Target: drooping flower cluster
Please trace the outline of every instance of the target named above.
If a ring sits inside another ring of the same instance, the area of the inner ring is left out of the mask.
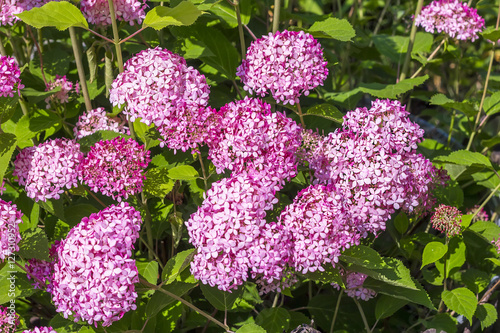
[[[6,307],[2,306],[0,306],[0,333],[12,333],[16,332],[17,326],[19,326],[20,325],[19,316],[15,311],[16,310],[10,310]]]
[[[147,125],[154,124],[157,128],[162,137],[163,143],[172,149],[180,149],[185,151],[205,141],[207,122],[214,112],[212,108],[207,108],[209,89],[205,77],[192,67],[188,66],[182,57],[167,50],[158,47],[140,52],[126,62],[125,71],[117,76],[113,83],[110,92],[110,101],[115,106],[126,105],[123,112],[132,122],[139,118]]]
[[[436,209],[431,219],[431,223],[434,228],[446,234],[447,237],[451,237],[457,235],[461,232],[461,225],[460,227],[461,219],[461,212],[455,207],[445,205],[441,203]]]
[[[129,129],[125,126],[124,126],[123,122],[116,119],[110,118],[106,115],[105,109],[101,107],[99,108],[84,112],[79,118],[74,129],[75,138],[78,140],[84,137],[92,134],[100,130],[106,130],[128,135],[130,135]]]
[[[279,112],[271,113],[270,105],[254,98],[247,98],[236,102],[232,102],[222,107],[219,113],[220,121],[215,124],[209,146],[209,156],[219,173],[227,169],[237,173],[247,170],[254,170],[258,172],[267,171],[263,174],[267,179],[266,184],[279,190],[284,181],[293,178],[296,174],[297,163],[295,153],[300,145],[300,138],[301,129],[294,121]]]
[[[51,327],[47,327],[43,326],[45,327],[36,327],[33,329],[28,330],[24,330],[23,333],[58,333]]]
[[[57,248],[61,241],[56,241],[51,247],[49,251],[49,261],[36,259],[35,258],[29,259],[25,266],[26,271],[28,279],[34,279],[32,286],[36,289],[44,289],[48,292],[52,292],[52,280],[54,269],[55,262],[57,261]],[[41,286],[40,282],[43,284]]]
[[[367,277],[367,275],[358,272],[348,271],[341,269],[340,271],[342,276],[345,281],[345,287],[344,291],[349,297],[359,299],[366,301],[376,296],[377,294],[374,290],[363,287],[363,284]],[[340,286],[334,282],[333,287],[340,291]]]
[[[323,60],[323,51],[318,41],[309,34],[302,31],[298,32],[285,31],[267,35],[253,42],[247,51],[246,58],[238,68],[237,73],[244,84],[245,90],[263,97],[269,92],[277,102],[294,104],[298,102],[301,95],[308,95],[310,90],[322,85],[328,74],[327,62]]]
[[[18,155],[14,163],[14,170],[13,175],[18,177],[18,181],[20,185],[24,185],[28,197],[33,198],[35,201],[51,199],[58,199],[65,190],[77,185],[77,167],[81,162],[83,158],[83,153],[81,153],[79,144],[72,140],[61,138],[48,140],[38,146],[25,148]]]
[[[145,17],[145,9],[147,9],[146,0],[113,0],[115,14],[118,21],[125,21],[132,25],[136,22],[140,24]],[[82,13],[89,22],[96,25],[105,26],[112,24],[108,1],[109,0],[82,0],[80,3]]]
[[[11,254],[19,250],[18,244],[21,239],[19,231],[19,223],[22,223],[22,218],[23,214],[18,210],[16,205],[5,201],[0,198],[0,262],[4,261]]]
[[[138,282],[138,272],[134,261],[131,257],[135,242],[139,236],[141,220],[140,213],[126,203],[122,202],[118,205],[113,205],[84,219],[70,231],[57,249],[58,259],[54,267],[52,298],[57,310],[66,318],[72,314],[76,320],[82,320],[91,324],[101,322],[103,326],[109,326],[113,322],[122,318],[125,313],[136,308],[135,301],[137,297],[135,290],[134,283]]]
[[[97,142],[89,151],[79,167],[79,179],[94,192],[103,194],[119,201],[141,191],[145,177],[144,171],[150,160],[150,151],[144,149],[144,147],[131,138],[127,139],[120,137],[110,140]]]
[[[49,91],[57,87],[61,87],[61,90],[57,92],[53,95],[45,99],[46,104],[47,103],[46,107],[48,110],[51,106],[50,103],[52,99],[60,103],[69,103],[69,93],[73,91],[77,94],[79,93],[79,83],[73,84],[72,82],[68,81],[65,75],[63,76],[56,75],[55,81],[47,82],[46,91]]]
[[[475,41],[478,37],[478,33],[482,31],[485,25],[484,19],[478,15],[477,10],[468,6],[467,3],[460,0],[435,0],[428,5],[422,8],[421,12],[415,19],[415,24],[424,28],[428,32],[434,33],[436,31],[439,33],[444,32],[452,38],[460,40],[468,40]]]
[[[19,20],[15,15],[31,9],[35,7],[40,7],[47,3],[51,1],[61,1],[59,0],[2,0],[0,3],[0,26],[4,25],[11,25]]]
[[[482,221],[487,221],[489,220],[489,216],[488,213],[483,209],[485,208],[481,208],[474,218],[473,221],[473,222]],[[471,215],[475,214],[476,212],[480,207],[479,205],[475,205],[467,210],[466,213],[466,214]]]
[[[15,58],[8,56],[0,56],[0,97],[13,97],[16,92],[20,97],[20,90],[24,88],[24,86],[21,82],[20,75],[20,70],[17,62]]]

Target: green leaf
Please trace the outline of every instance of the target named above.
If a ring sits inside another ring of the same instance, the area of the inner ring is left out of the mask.
[[[496,42],[495,43],[500,39],[500,29],[496,29],[492,27],[488,27],[483,31],[479,33],[483,36],[482,37],[492,42]]]
[[[489,260],[493,263],[498,266],[500,266],[500,260],[496,258],[486,258]]]
[[[97,62],[96,56],[97,57],[96,53],[95,42],[86,51],[87,60],[89,67],[90,78],[89,81],[91,83],[96,79],[97,75],[97,71],[98,67]]]
[[[394,225],[396,229],[400,234],[404,234],[408,228],[409,222],[407,215],[403,212],[401,212],[395,217],[394,221]]]
[[[490,148],[498,144],[500,144],[500,136],[497,136],[490,139],[486,139],[481,141],[481,144],[482,146]]]
[[[113,68],[113,64],[112,62],[113,56],[112,52],[108,50],[108,51],[105,52],[105,77],[104,75],[105,83],[105,94],[106,98],[109,98],[109,96],[113,80],[114,80]]]
[[[100,210],[93,205],[89,204],[75,204],[70,206],[69,206],[64,210],[64,214],[66,222],[72,227],[76,225],[81,222],[82,218],[89,217],[92,213],[96,213]]]
[[[235,28],[238,26],[238,22],[236,14],[235,7],[231,5],[225,1],[218,1],[212,5],[198,6],[199,10],[205,10],[204,7],[209,7],[205,9],[220,17],[230,28]],[[249,23],[251,16],[253,1],[251,0],[240,0],[239,2],[241,22],[242,24],[246,25]]]
[[[249,323],[244,325],[237,330],[236,333],[266,333],[266,331],[265,329],[258,325],[253,323]]]
[[[455,318],[451,317],[449,313],[439,313],[433,317],[430,321],[423,323],[427,329],[434,329],[438,332],[455,333],[457,332],[457,323]]]
[[[385,98],[396,99],[398,96],[411,90],[417,86],[422,84],[429,78],[428,74],[423,76],[410,79],[406,79],[399,82],[395,84],[367,83],[361,83],[359,89],[363,92],[367,93],[375,97],[381,98]]]
[[[341,19],[330,17],[323,21],[315,22],[308,30],[308,32],[312,33],[316,38],[320,37],[327,38],[331,38],[342,41],[346,42],[351,40],[356,34],[354,29],[347,19]],[[316,31],[322,34],[315,34]]]
[[[488,285],[490,281],[489,274],[483,271],[471,267],[461,273],[461,279],[464,284],[472,291],[477,294],[484,290]]]
[[[41,260],[49,260],[49,245],[47,237],[45,233],[42,229],[37,228],[28,230],[22,233],[21,238],[22,238],[19,244],[19,255],[26,259],[31,259],[33,258]]]
[[[483,330],[488,327],[495,323],[498,318],[497,311],[494,305],[487,303],[483,304],[479,304],[476,310],[475,315],[477,319],[481,322],[481,327]]]
[[[0,133],[0,181],[3,180],[6,171],[8,167],[13,153],[16,148],[17,143],[16,136],[10,133]]]
[[[461,219],[461,223],[460,224],[462,228],[463,229],[468,228],[470,225],[472,221],[472,214],[468,215],[462,215]]]
[[[468,229],[476,232],[484,237],[490,242],[494,241],[494,240],[498,239],[500,232],[500,227],[495,224],[495,223],[488,221],[478,221],[470,226]]]
[[[442,106],[447,109],[455,109],[462,112],[468,116],[475,116],[477,113],[477,111],[472,103],[468,102],[469,101],[457,102],[450,99],[443,94],[437,94],[432,96],[430,103],[432,105],[438,105]]]
[[[167,281],[163,284],[169,284],[175,281],[180,274],[189,266],[195,254],[194,248],[188,250],[177,253],[173,258],[169,259],[163,270],[162,275],[162,281]]]
[[[148,12],[143,22],[142,28],[151,27],[157,30],[160,30],[168,26],[188,26],[194,23],[202,13],[191,1],[183,1],[173,8],[169,8],[161,6],[157,6]]]
[[[203,294],[208,301],[217,309],[223,311],[232,309],[235,302],[238,298],[242,296],[243,292],[243,287],[241,286],[237,289],[230,292],[220,290],[216,287],[212,287],[208,285],[202,284],[200,286]]]
[[[143,189],[150,194],[156,197],[160,198],[164,198],[167,194],[171,192],[175,184],[175,180],[168,178],[169,170],[165,168],[152,168],[147,171],[146,178]]]
[[[177,300],[164,293],[160,291],[156,290],[154,294],[151,297],[146,307],[146,314],[149,318],[155,316],[158,312],[162,311],[165,307]],[[187,283],[176,281],[169,285],[163,286],[162,288],[180,297],[181,297],[196,286],[196,283]]]
[[[446,259],[446,276],[450,276],[452,270],[456,268],[460,269],[465,262],[466,258],[466,247],[464,241],[459,237],[452,237],[448,244],[448,250],[445,256],[435,263],[436,267],[440,273],[444,276],[444,263]]]
[[[465,150],[459,150],[453,152],[449,155],[445,156],[439,156],[433,159],[437,162],[449,163],[466,166],[478,165],[492,169],[491,161],[485,156],[477,152],[473,152]]]
[[[0,97],[0,124],[2,124],[9,120],[12,117],[16,110],[18,106],[19,97],[20,96],[16,95],[13,98],[9,97]]]
[[[315,272],[309,272],[303,276],[313,281],[322,283],[327,284],[336,283],[343,287],[345,286],[343,282],[342,277],[338,269],[328,264],[327,264],[323,271],[316,270]]]
[[[186,181],[193,180],[199,177],[199,175],[197,171],[192,166],[188,165],[182,165],[178,166],[168,170],[168,176],[170,179],[177,180],[182,180]]]
[[[136,264],[139,274],[143,276],[148,282],[155,285],[157,284],[158,276],[158,262],[154,261],[147,262],[143,261],[140,261],[136,260]]]
[[[371,37],[377,50],[383,55],[389,58],[392,62],[399,63],[403,61],[409,45],[409,37],[401,36],[392,36],[381,34]],[[416,57],[424,53],[429,52],[433,42],[433,35],[425,32],[417,32],[414,43],[412,50],[412,56]]]
[[[14,133],[16,135],[17,139],[17,145],[21,148],[30,147],[28,146],[33,146],[33,142],[31,140],[36,134],[36,133],[30,130],[30,117],[27,115],[23,115],[19,120],[16,125]]]
[[[338,110],[338,108],[330,104],[325,103],[323,104],[316,105],[308,109],[304,115],[314,115],[322,117],[337,123],[342,124],[344,114]]]
[[[182,317],[184,310],[182,302],[176,302],[171,305],[156,316],[157,322],[157,327],[161,327],[163,332],[174,332],[177,325],[178,320]]]
[[[421,268],[422,268],[427,265],[435,262],[442,258],[447,252],[448,251],[448,247],[447,245],[440,242],[429,242],[425,247],[423,251]]]
[[[442,299],[446,306],[453,311],[459,314],[464,315],[472,324],[472,318],[477,308],[478,302],[474,293],[468,289],[463,287],[461,288],[457,288],[450,291],[446,290],[442,292]]]
[[[70,333],[79,332],[80,328],[83,326],[77,323],[76,323],[69,319],[65,319],[61,314],[58,314],[52,318],[49,323],[49,324],[56,332],[61,333]]]
[[[483,109],[488,116],[491,116],[499,112],[500,112],[500,91],[499,91],[484,99]]]
[[[39,29],[45,27],[55,27],[59,30],[64,30],[70,27],[80,27],[88,30],[88,23],[79,9],[75,6],[68,2],[64,1],[58,2],[52,1],[39,8],[36,7],[28,11],[24,11],[16,15],[24,22]]]
[[[375,315],[377,320],[383,319],[391,316],[397,311],[408,303],[408,301],[403,299],[396,298],[385,295],[382,295],[377,298],[377,302],[375,308]]]
[[[277,307],[273,308],[267,308],[262,310],[255,319],[255,323],[264,328],[266,332],[271,333],[281,333],[288,330],[291,317],[290,313],[285,309],[281,307]]]

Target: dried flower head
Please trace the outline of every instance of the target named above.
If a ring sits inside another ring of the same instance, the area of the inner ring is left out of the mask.
[[[73,130],[74,130],[75,138],[78,140],[84,137],[92,134],[100,130],[106,130],[111,131],[122,134],[131,135],[128,127],[124,126],[124,122],[120,119],[116,118],[109,118],[106,114],[105,109],[101,107],[99,108],[84,112],[80,117]]]
[[[13,97],[16,92],[20,97],[20,90],[24,88],[24,86],[21,82],[20,75],[20,70],[17,62],[15,58],[8,56],[0,56],[0,97]]]
[[[145,10],[148,6],[146,4],[146,0],[113,0],[115,14],[118,21],[125,21],[132,25],[136,22],[140,24],[145,17]],[[90,23],[97,25],[104,26],[111,25],[112,22],[110,13],[108,0],[81,0],[80,4],[82,13]]]
[[[447,237],[451,237],[457,235],[461,232],[461,212],[455,207],[448,206],[441,204],[436,209],[431,219],[432,227],[446,234]]]
[[[307,96],[311,90],[322,84],[328,75],[327,62],[323,60],[323,51],[318,41],[309,34],[302,31],[285,31],[267,35],[252,42],[247,52],[246,58],[238,68],[237,73],[244,84],[245,90],[263,97],[268,93],[272,94],[273,98],[278,102],[294,104],[299,102],[299,97],[303,94]]]

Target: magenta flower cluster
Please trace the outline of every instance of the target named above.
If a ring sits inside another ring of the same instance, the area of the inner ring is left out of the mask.
[[[13,175],[18,177],[18,181],[20,185],[24,185],[28,197],[32,198],[36,201],[45,201],[49,199],[59,199],[61,194],[67,189],[77,185],[78,181],[77,167],[82,161],[84,155],[80,151],[80,146],[75,141],[63,138],[59,138],[46,141],[38,146],[25,148],[18,155],[14,163],[14,170]]]
[[[48,109],[51,107],[50,103],[52,99],[53,100],[61,104],[69,102],[69,95],[74,89],[74,93],[79,94],[79,83],[73,84],[72,82],[68,81],[65,75],[63,76],[56,75],[56,79],[53,81],[47,82],[46,89],[44,90],[49,91],[55,88],[60,87],[61,89],[53,95],[44,99],[47,104],[46,108]]]
[[[0,198],[0,262],[4,261],[11,254],[20,250],[18,244],[21,239],[19,231],[19,224],[22,223],[22,212],[18,210],[16,205],[5,201]]]
[[[247,51],[246,58],[238,68],[237,73],[244,84],[244,89],[250,93],[255,93],[263,98],[269,92],[277,102],[294,104],[299,102],[300,95],[308,95],[310,90],[322,85],[328,74],[327,63],[323,58],[323,51],[318,41],[309,34],[302,31],[298,32],[285,31],[267,35],[253,42]]]
[[[147,7],[146,0],[113,0],[115,15],[117,20],[127,22],[133,26],[136,21],[139,25],[145,17],[145,10]],[[107,26],[112,24],[108,0],[81,0],[80,4],[82,13],[90,23],[101,26]]]
[[[17,328],[20,324],[19,315],[14,311],[16,310],[11,310],[4,306],[0,306],[0,333],[15,333],[17,329]]]
[[[422,8],[421,12],[415,19],[415,24],[424,28],[428,32],[434,33],[436,31],[439,33],[444,32],[452,38],[460,40],[468,40],[475,41],[478,37],[478,33],[482,31],[485,25],[484,19],[478,15],[477,10],[468,6],[467,3],[460,0],[435,0],[428,5]]]
[[[139,236],[141,220],[140,213],[126,203],[122,202],[118,205],[113,205],[82,220],[78,225],[71,229],[67,236],[57,248],[58,259],[54,267],[52,298],[57,309],[66,319],[73,314],[75,321],[82,320],[91,324],[101,322],[103,326],[109,326],[113,322],[122,318],[125,313],[136,308],[135,301],[137,297],[134,284],[138,282],[138,272],[134,261],[131,257],[135,242]]]
[[[113,83],[110,92],[110,101],[115,106],[125,105],[123,113],[133,122],[137,119],[148,125],[153,124],[157,127],[162,139],[162,144],[172,149],[185,151],[189,149],[195,149],[199,144],[204,142],[207,134],[206,129],[208,120],[213,114],[214,110],[207,107],[209,89],[205,77],[192,67],[188,67],[184,58],[168,50],[158,47],[140,52],[126,62],[125,71],[117,76]]]
[[[31,9],[35,7],[40,7],[47,3],[51,1],[60,1],[58,0],[2,0],[0,3],[0,26],[11,25],[19,20],[15,15]]]
[[[89,151],[78,168],[79,179],[90,188],[93,192],[100,193],[118,200],[127,199],[129,195],[135,194],[141,191],[145,177],[144,170],[147,166],[150,160],[149,156],[150,152],[134,140],[118,137],[111,140],[97,142]]]
[[[473,220],[473,222],[480,221],[489,221],[489,216],[485,209],[480,207],[479,205],[475,205],[467,210],[466,213],[466,214],[471,215],[475,214],[478,209],[479,209],[479,211],[476,215]]]
[[[8,56],[0,56],[0,97],[13,97],[16,92],[20,97],[20,90],[24,88],[24,85],[21,83],[19,66],[15,58]]]
[[[455,207],[449,206],[442,204],[436,208],[434,213],[431,218],[431,223],[434,228],[446,234],[447,237],[451,237],[457,235],[461,232],[461,219],[462,213]]]
[[[49,250],[49,261],[41,260],[33,258],[28,260],[28,261],[25,265],[26,270],[28,279],[34,279],[32,286],[37,289],[44,289],[48,292],[52,292],[52,281],[54,269],[54,266],[57,260],[57,249],[61,242],[56,240]]]
[[[106,114],[105,109],[101,107],[99,108],[84,112],[79,118],[73,130],[77,140],[101,130],[105,130],[127,135],[131,135],[128,127],[124,126],[124,122],[116,118],[109,118]]]
[[[362,286],[367,277],[365,274],[341,269],[340,271],[343,278],[345,282],[345,287],[344,291],[349,297],[359,299],[366,301],[376,296],[378,294],[373,290]],[[333,286],[340,291],[340,286],[334,282]]]
[[[23,333],[57,333],[51,326],[47,327],[43,326],[45,327],[36,327],[33,329],[28,330],[24,330]]]

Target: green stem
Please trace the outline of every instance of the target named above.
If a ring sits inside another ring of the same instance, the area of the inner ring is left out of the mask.
[[[450,126],[449,132],[447,140],[447,147],[451,146],[450,145],[451,140],[452,136],[456,114],[456,110],[454,110],[452,116]]]
[[[384,7],[381,13],[377,22],[377,24],[373,32],[371,40],[369,46],[370,48],[373,44],[373,36],[375,36],[377,35],[382,23],[384,17],[389,6],[391,2],[391,0],[386,0],[385,6]]]
[[[362,308],[360,304],[356,298],[353,298],[354,301],[358,308],[364,324],[366,332],[369,333],[371,333],[371,330],[369,325],[368,324],[366,317]]]
[[[408,47],[403,66],[399,79],[400,82],[406,78],[406,73],[408,72],[409,66],[411,59],[411,55],[416,35],[416,32],[417,28],[415,24],[415,20],[413,20]],[[417,17],[420,13],[421,9],[423,5],[423,0],[418,0],[417,6],[416,9],[414,16]]]
[[[40,28],[38,29],[37,30],[38,46],[40,54],[41,53],[43,53],[43,40],[42,29]]]
[[[159,291],[180,302],[190,308],[222,328],[227,332],[229,332],[230,328],[211,316],[200,309],[186,300],[172,293],[171,292],[160,287],[152,284],[142,278],[140,278],[140,283],[141,283],[155,290]]]
[[[139,238],[144,245],[145,245],[149,252],[153,253],[153,254],[155,258],[158,263],[158,264],[162,270],[164,269],[164,265],[163,265],[161,260],[154,250],[154,249],[150,247],[146,240],[141,236]]]
[[[236,0],[234,3],[235,10],[238,24],[238,30],[239,34],[241,51],[241,54],[243,61],[246,57],[246,46],[243,29],[243,25],[242,25],[240,9],[238,0]]]
[[[306,126],[303,118],[303,114],[301,108],[300,103],[297,103],[298,114],[300,118],[301,123],[303,126],[305,130]]]
[[[3,56],[7,56],[6,50],[5,50],[1,37],[0,40],[0,54]]]
[[[277,32],[279,29],[280,10],[281,5],[281,1],[279,0],[274,0],[274,7],[273,22],[273,26],[272,30],[273,34]]]
[[[500,188],[500,183],[490,194],[483,202],[478,208],[473,215],[471,219],[472,220],[474,219],[481,210],[489,201],[495,194]]]
[[[124,71],[122,54],[121,50],[120,41],[117,24],[116,19],[115,11],[114,7],[113,0],[108,0],[108,2],[110,13],[112,25],[115,49],[116,49],[117,58],[119,73],[121,73]]]
[[[41,288],[46,288],[46,284],[40,280],[35,276],[31,274],[31,273],[27,271],[25,267],[21,265],[16,261],[15,264],[20,268],[32,278],[39,284]]]
[[[427,59],[427,62],[433,59],[434,57],[437,53],[441,47],[445,43],[447,39],[445,38],[444,38],[439,45],[438,45]],[[423,69],[425,66],[426,65],[422,65],[411,77],[411,78],[415,78]]]
[[[69,27],[69,31],[71,39],[72,46],[75,58],[81,88],[84,98],[86,109],[88,111],[92,110],[92,106],[90,96],[87,87],[85,74],[81,55],[78,40],[76,36],[76,32],[74,27]]]
[[[333,316],[331,325],[330,329],[330,333],[332,333],[334,332],[334,328],[338,312],[340,304],[341,299],[343,294],[343,290],[341,288],[339,296],[337,300],[336,306],[334,312],[334,316]]]
[[[201,166],[203,177],[205,189],[206,192],[208,189],[208,185],[207,181],[208,177],[206,176],[206,172],[205,168],[201,154],[201,150],[198,154],[200,165],[201,163]]]
[[[337,5],[338,17],[341,18],[342,18],[342,7],[341,0],[337,0]]]
[[[147,201],[144,195],[144,192],[141,192],[141,202],[146,213],[146,218],[145,223],[148,246],[150,249],[154,249],[154,243],[152,229],[151,225],[152,221],[152,219],[147,203]],[[150,261],[152,260],[154,255],[152,251],[150,251],[152,250],[148,251],[148,257]]]
[[[114,41],[106,37],[91,29],[85,29],[88,31],[99,37],[108,42],[114,44]]]
[[[127,37],[123,39],[119,42],[121,44],[127,41],[144,30],[146,28],[140,28],[140,29],[133,33]]]

